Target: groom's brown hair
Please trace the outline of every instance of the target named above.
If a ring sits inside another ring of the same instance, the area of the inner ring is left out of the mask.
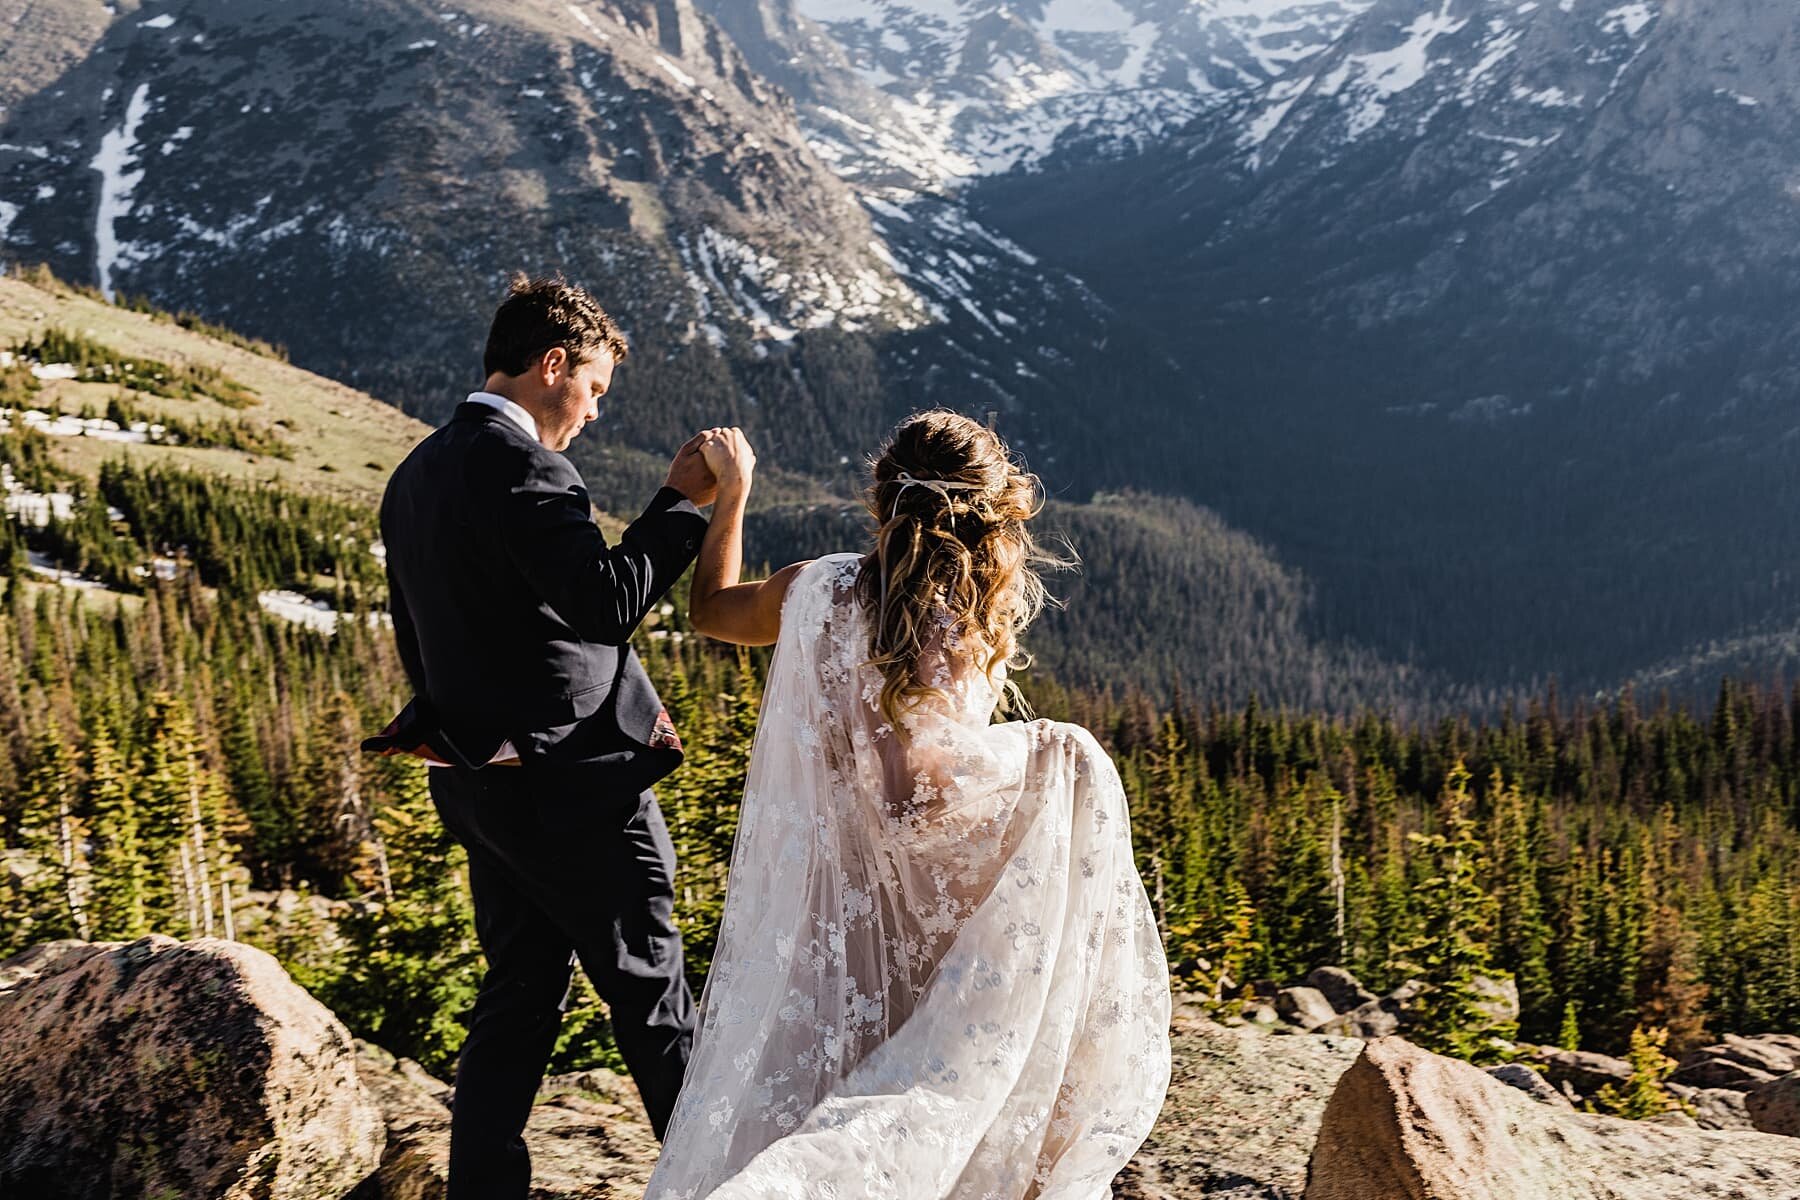
[[[491,375],[497,372],[514,377],[524,374],[548,349],[562,347],[576,366],[594,359],[602,349],[609,353],[615,364],[624,361],[629,348],[615,322],[586,290],[559,277],[532,278],[516,272],[509,281],[509,293],[494,315],[484,354],[484,373]]]

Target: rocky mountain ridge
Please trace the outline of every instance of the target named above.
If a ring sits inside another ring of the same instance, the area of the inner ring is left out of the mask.
[[[1605,683],[1765,627],[1790,627],[1800,579],[1786,570],[1800,433],[1782,400],[1796,385],[1793,251],[1800,231],[1788,145],[1800,114],[1800,81],[1789,68],[1800,27],[1788,6],[1748,1],[1720,5],[1568,3],[1496,6],[1447,0],[1384,0],[1354,18],[1334,44],[1234,106],[1198,119],[1182,135],[1125,160],[1050,162],[1038,176],[986,180],[974,196],[982,218],[1072,272],[1174,351],[1201,385],[1206,427],[1191,468],[1225,516],[1282,548],[1318,581],[1334,612],[1378,647],[1463,674]],[[1467,597],[1491,601],[1476,619]]]

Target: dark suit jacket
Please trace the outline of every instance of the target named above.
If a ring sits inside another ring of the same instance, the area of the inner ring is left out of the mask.
[[[627,639],[696,556],[707,521],[681,493],[664,487],[616,545],[610,547],[592,519],[588,494],[575,467],[490,406],[465,401],[447,424],[424,439],[395,471],[382,501],[381,520],[396,640],[415,698],[382,736],[365,743],[367,749],[426,747],[457,767],[480,768],[510,738],[524,767],[588,764],[607,770],[621,787],[639,790],[676,767],[682,755],[653,686]]]

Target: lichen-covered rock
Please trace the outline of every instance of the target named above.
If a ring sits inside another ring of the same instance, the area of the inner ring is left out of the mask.
[[[1741,1200],[1792,1200],[1800,1191],[1800,1143],[1761,1133],[1704,1131],[1557,1110],[1535,1102],[1469,1064],[1436,1056],[1396,1038],[1369,1042],[1357,1062],[1342,1077],[1327,1106],[1310,1166],[1305,1200],[1663,1200],[1687,1196],[1737,1197]]]
[[[89,944],[76,938],[38,944],[0,963],[0,994],[13,989],[53,969],[56,963],[66,956],[86,949]]]
[[[1770,1133],[1800,1138],[1800,1070],[1781,1077],[1744,1095],[1745,1110],[1755,1129]]]
[[[0,993],[0,1195],[61,1197],[176,1196],[189,1200],[319,1200],[344,1196],[370,1176],[379,1164],[384,1135],[380,1112],[357,1078],[352,1040],[334,1016],[291,980],[271,956],[246,945],[210,939],[184,943],[156,935],[133,942],[63,947],[41,972],[11,972],[17,982]]]

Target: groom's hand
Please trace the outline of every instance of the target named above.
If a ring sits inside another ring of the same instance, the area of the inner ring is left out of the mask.
[[[755,464],[755,454],[741,428],[732,427],[713,431],[701,444],[700,449],[717,480],[721,491],[748,491]]]
[[[720,431],[716,429],[699,432],[680,448],[671,464],[665,485],[679,491],[698,507],[712,504],[716,498],[718,481],[701,450],[702,444]]]

